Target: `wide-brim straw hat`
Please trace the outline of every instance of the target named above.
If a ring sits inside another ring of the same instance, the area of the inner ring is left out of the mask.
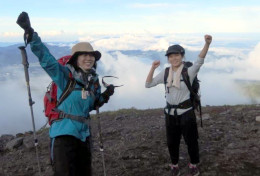
[[[80,53],[89,53],[93,54],[93,57],[94,55],[96,61],[98,61],[101,57],[101,53],[99,51],[95,51],[92,46],[89,42],[80,42],[76,44],[72,47],[71,56],[72,54],[71,58],[68,63],[70,63],[75,59],[77,58],[79,52]]]

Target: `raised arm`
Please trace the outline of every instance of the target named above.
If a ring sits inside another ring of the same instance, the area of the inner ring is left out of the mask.
[[[163,83],[164,71],[163,71],[153,78],[154,72],[156,68],[160,65],[160,61],[154,61],[152,64],[152,66],[148,74],[146,81],[145,87],[148,88],[155,86],[158,84]]]
[[[202,66],[204,62],[204,58],[205,58],[208,51],[210,45],[212,41],[212,36],[208,35],[206,35],[204,36],[205,42],[205,44],[199,55],[197,59],[194,63],[192,67],[189,67],[188,72],[190,79],[191,83],[192,83],[195,77],[199,71],[200,67]]]
[[[160,65],[160,61],[154,61],[152,64],[152,66],[146,80],[146,83],[151,83],[152,81],[154,72],[156,68]]]
[[[212,41],[212,36],[210,35],[206,35],[204,36],[205,42],[205,44],[202,50],[199,55],[199,57],[204,59],[205,58],[208,51],[210,45]]]
[[[35,33],[33,29],[31,26],[30,20],[28,15],[26,12],[22,12],[19,16],[17,20],[17,24],[23,29],[24,29],[24,36],[26,47],[30,42],[31,49],[34,54],[38,57],[40,64],[44,70],[48,73],[52,80],[57,84],[60,89],[62,89],[66,86],[64,79],[67,80],[69,79],[69,70],[59,64],[49,51],[47,47],[43,44],[40,38],[36,32]]]
[[[30,44],[31,49],[33,53],[37,56],[41,66],[47,73],[51,78],[58,86],[58,87],[62,89],[65,87],[66,83],[64,83],[64,79],[68,80],[69,78],[69,70],[64,67],[65,66],[60,65],[56,59],[54,57],[49,51],[49,50],[42,42],[40,38],[37,33],[34,33],[31,41]]]

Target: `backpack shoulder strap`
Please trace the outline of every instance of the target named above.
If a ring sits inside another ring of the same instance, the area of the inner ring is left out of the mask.
[[[183,80],[191,93],[194,93],[192,89],[192,88],[189,77],[188,72],[188,68],[187,67],[183,67],[183,69],[181,73],[183,78]]]
[[[167,80],[169,73],[169,71],[170,67],[166,67],[165,69],[164,78],[165,92],[167,90],[166,83],[167,85]],[[169,90],[168,91],[169,93]]]
[[[168,83],[167,82],[167,80],[169,73],[169,67],[166,67],[165,69],[164,80],[164,84]]]
[[[58,107],[70,94],[74,89],[76,84],[76,81],[72,76],[70,72],[69,79],[65,88],[61,95],[57,101],[56,107]]]
[[[198,97],[198,95],[193,91],[190,81],[188,73],[188,68],[186,67],[184,67],[181,74],[182,74],[183,79],[190,92],[193,96]],[[201,121],[201,127],[203,127],[202,120],[202,112],[201,107],[201,103],[199,100],[198,105],[198,110],[200,115]]]

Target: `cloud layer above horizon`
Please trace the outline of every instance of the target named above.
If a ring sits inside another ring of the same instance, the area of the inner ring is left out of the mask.
[[[256,0],[239,1],[235,0],[224,1],[226,0],[213,1],[206,3],[202,0],[193,1],[191,0],[186,0],[179,2],[175,2],[168,0],[164,0],[159,3],[154,0],[146,1],[134,0],[130,1],[110,0],[98,0],[94,1],[84,0],[47,0],[35,3],[33,0],[27,0],[26,3],[13,0],[1,2],[0,21],[0,34],[1,42],[18,42],[22,41],[23,31],[15,22],[19,14],[23,11],[28,12],[31,20],[32,27],[47,41],[75,41],[84,36],[103,35],[141,34],[152,33],[150,34],[189,33],[259,33],[260,23],[260,2]]]
[[[160,59],[163,63],[157,70],[155,74],[164,69],[167,64],[165,57],[155,58],[148,54],[152,52],[158,52],[160,56],[167,48],[171,44],[179,43],[184,46],[187,52],[186,60],[194,60],[200,51],[204,43],[203,35],[194,36],[190,35],[186,36],[164,35],[166,36],[140,35],[128,35],[119,36],[112,36],[108,38],[101,38],[92,40],[94,48],[101,51],[102,57],[98,64],[98,72],[103,74],[99,76],[110,75],[118,76],[119,80],[116,83],[124,84],[124,86],[115,90],[115,93],[109,102],[102,107],[102,111],[109,110],[116,110],[122,108],[129,108],[134,107],[139,109],[156,108],[162,108],[165,104],[163,85],[148,89],[144,87],[146,78],[153,60]],[[242,41],[237,39],[232,40],[228,39],[229,43],[235,43],[228,46],[222,38],[213,36],[213,42],[204,64],[198,76],[201,81],[201,87],[202,101],[203,105],[246,104],[259,102],[259,95],[253,97],[245,93],[243,86],[248,83],[244,81],[260,81],[260,60],[258,59],[260,54],[260,43],[253,40],[249,40],[247,46],[236,46],[236,41]],[[8,73],[3,81],[0,81],[0,96],[2,99],[0,109],[0,134],[7,133],[16,133],[31,130],[31,119],[29,109],[27,93],[22,65],[14,65],[7,67],[3,67],[0,71],[1,74]],[[45,124],[46,120],[43,114],[43,105],[42,100],[50,79],[43,70],[39,68],[39,64],[30,64],[30,70],[33,68],[39,70],[30,72],[30,79],[33,99],[36,103],[34,108],[36,123],[36,127],[39,128]],[[131,54],[131,50],[141,50],[142,55]],[[128,50],[130,54],[125,53],[124,50]],[[67,44],[61,43],[61,47]],[[82,38],[83,42],[87,38]],[[67,45],[72,46],[69,42]]]

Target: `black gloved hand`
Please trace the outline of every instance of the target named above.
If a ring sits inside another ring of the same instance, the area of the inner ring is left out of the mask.
[[[114,85],[110,84],[111,85],[107,86],[107,88],[104,93],[109,96],[112,96],[114,93],[114,89],[115,89]]]
[[[19,16],[16,22],[20,27],[24,29],[25,33],[24,34],[24,39],[28,41],[24,41],[28,44],[32,39],[33,33],[34,31],[32,27],[31,26],[29,17],[27,13],[26,12],[22,12]]]

